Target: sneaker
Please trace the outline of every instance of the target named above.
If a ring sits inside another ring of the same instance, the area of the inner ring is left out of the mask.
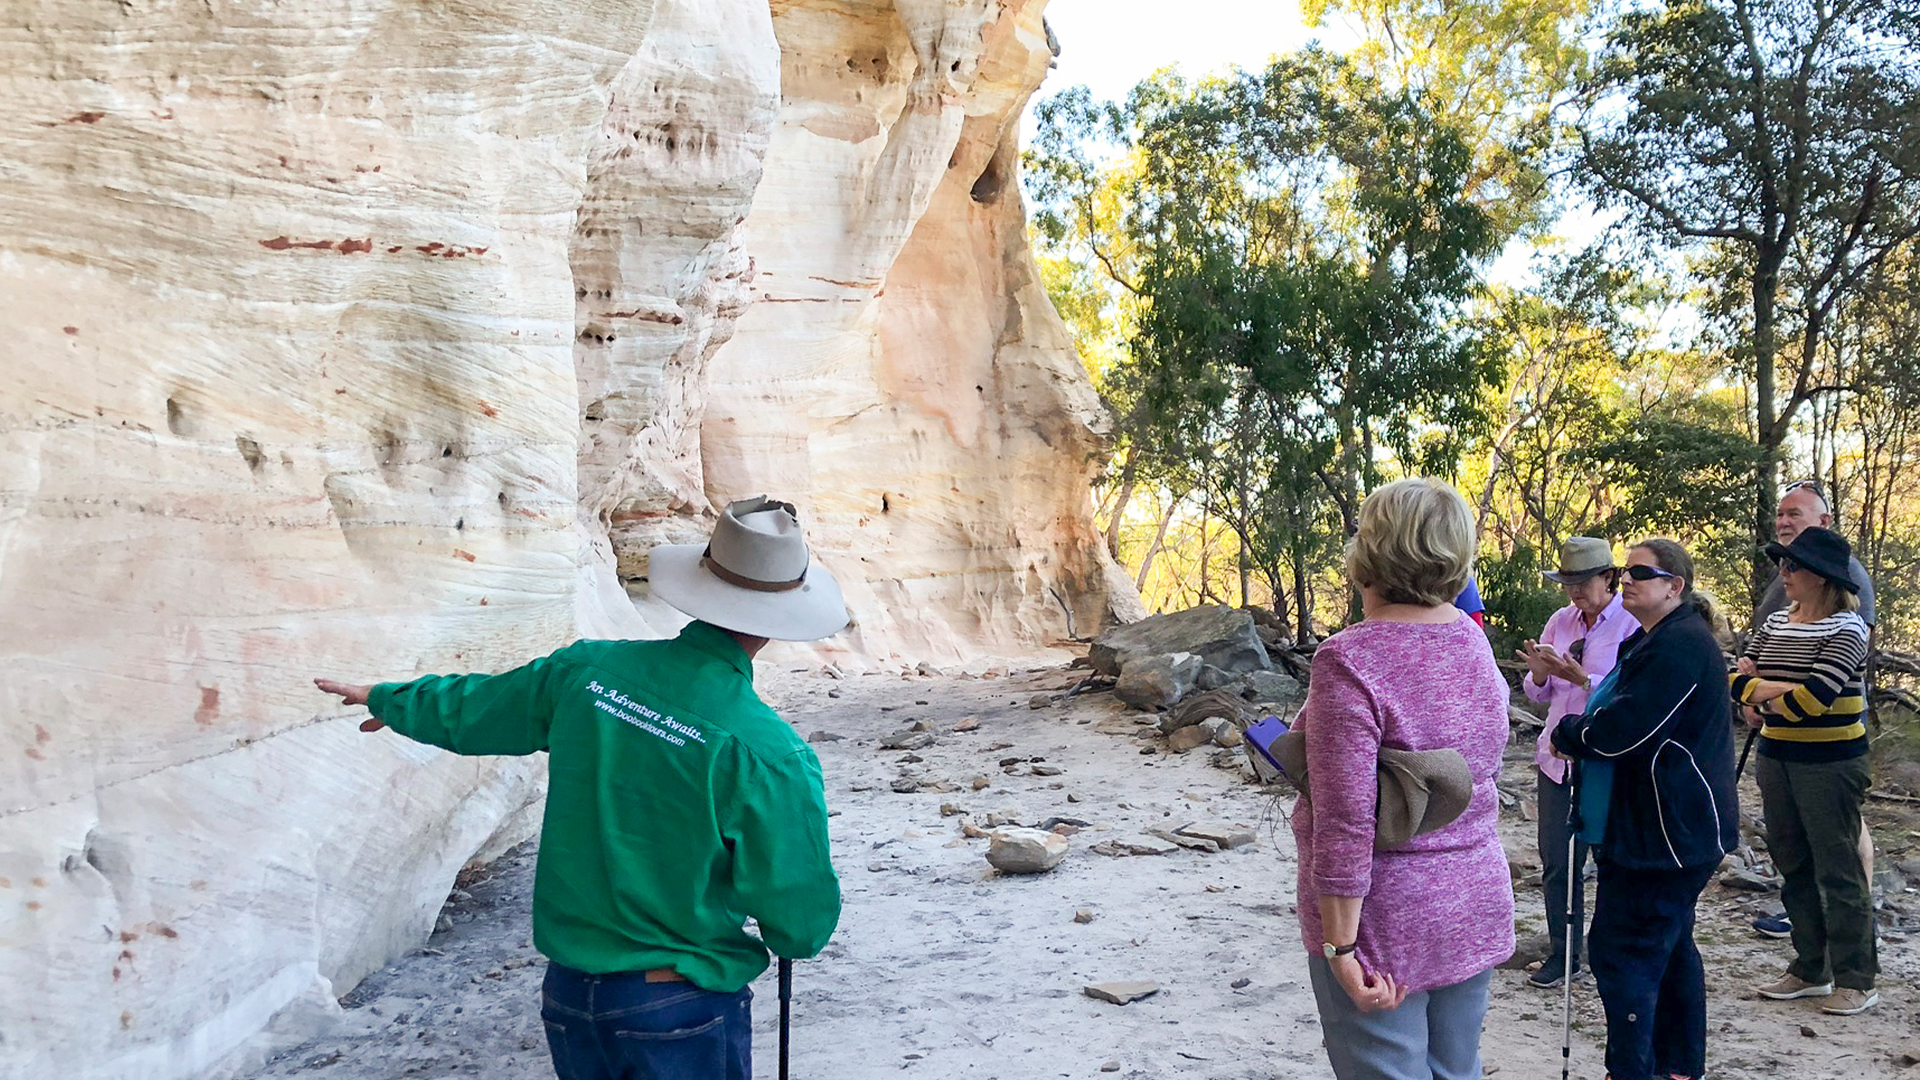
[[[1858,1014],[1878,1005],[1879,997],[1876,990],[1870,989],[1841,988],[1831,993],[1831,1000],[1821,1006],[1821,1011],[1828,1014],[1845,1016]]]
[[[1834,994],[1834,986],[1831,981],[1820,983],[1811,983],[1788,974],[1774,983],[1759,987],[1757,991],[1760,996],[1774,1000],[1789,1000],[1810,997],[1824,997]]]
[[[1526,981],[1529,986],[1545,990],[1556,990],[1562,987],[1564,980],[1562,974],[1563,966],[1542,963],[1538,968],[1530,973]],[[1574,974],[1577,980],[1581,970],[1577,965],[1574,969]]]
[[[1791,936],[1791,922],[1786,916],[1775,917],[1769,916],[1753,920],[1752,927],[1758,934],[1769,938],[1784,939]]]

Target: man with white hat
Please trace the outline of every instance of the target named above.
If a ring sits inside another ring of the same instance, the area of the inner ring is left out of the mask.
[[[729,504],[707,545],[665,545],[651,550],[649,578],[654,594],[695,619],[674,640],[582,641],[499,675],[434,676],[362,687],[317,678],[319,687],[373,713],[361,730],[387,728],[463,755],[550,754],[550,775],[532,911],[535,945],[550,959],[541,1009],[556,1073],[563,1080],[606,1080],[628,1076],[749,1080],[751,982],[768,966],[768,950],[788,959],[814,956],[826,945],[839,919],[841,893],[830,860],[821,769],[810,747],[753,691],[752,658],[770,639],[814,641],[842,630],[849,621],[839,585],[811,556],[791,506],[761,497]],[[758,938],[743,927],[748,916],[758,921]]]

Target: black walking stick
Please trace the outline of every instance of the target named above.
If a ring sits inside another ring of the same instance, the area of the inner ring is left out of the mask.
[[[779,1042],[779,1080],[789,1080],[789,1027],[791,1003],[793,961],[783,957],[778,959],[778,993],[780,1005]]]
[[[1744,743],[1736,768],[1735,781],[1736,786],[1743,773],[1745,765],[1756,738],[1760,732],[1760,728],[1750,727],[1748,735]]]

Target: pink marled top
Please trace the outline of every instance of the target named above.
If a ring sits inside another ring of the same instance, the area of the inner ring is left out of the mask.
[[[1296,726],[1305,731],[1312,799],[1298,799],[1292,823],[1299,853],[1298,912],[1304,945],[1317,954],[1323,940],[1318,904],[1320,895],[1364,897],[1359,924],[1359,956],[1366,969],[1390,974],[1414,993],[1447,986],[1478,974],[1511,956],[1515,946],[1512,892],[1507,861],[1497,831],[1498,800],[1495,785],[1508,735],[1508,689],[1482,631],[1465,615],[1447,625],[1363,621],[1322,642],[1314,657],[1309,693]],[[1456,821],[1389,852],[1373,852],[1378,750],[1382,745],[1411,751],[1451,747],[1463,753],[1475,784],[1470,806]]]

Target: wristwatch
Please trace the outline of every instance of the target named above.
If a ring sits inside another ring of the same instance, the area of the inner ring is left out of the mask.
[[[1338,947],[1330,942],[1323,942],[1322,949],[1324,958],[1329,961],[1339,956],[1354,954],[1357,949],[1357,940],[1353,943]]]

